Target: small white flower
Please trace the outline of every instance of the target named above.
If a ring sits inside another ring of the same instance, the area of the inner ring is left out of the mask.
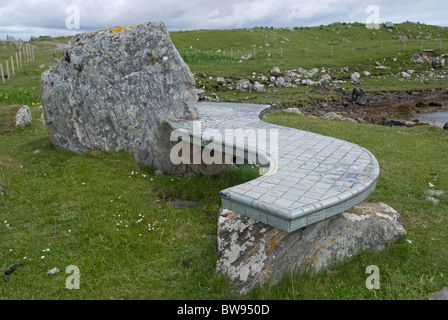
[[[23,256],[23,260],[26,260],[27,259],[26,255],[24,258]]]
[[[45,257],[46,256],[41,256],[41,259],[44,259]]]
[[[46,251],[49,252],[50,252],[50,248],[47,248]]]
[[[410,244],[412,244],[413,241],[408,239],[407,238],[407,242]]]
[[[9,249],[10,252],[14,251],[12,250],[14,249]]]
[[[429,187],[434,187],[434,185],[433,184],[429,182]]]

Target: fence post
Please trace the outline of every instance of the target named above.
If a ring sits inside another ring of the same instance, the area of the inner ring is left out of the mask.
[[[17,52],[15,53],[16,61],[17,71],[21,70],[20,69],[19,64],[18,53]]]
[[[0,68],[1,76],[3,84],[5,84],[5,80],[4,75],[3,66],[0,62]]]
[[[355,53],[355,46],[353,42],[352,47],[352,54],[354,57]]]
[[[420,51],[424,50],[423,49],[424,40],[422,39]]]
[[[381,54],[383,51],[383,40],[381,40]]]
[[[11,78],[9,70],[9,64],[7,59],[6,61],[6,70],[8,79],[10,79]]]
[[[24,67],[23,66],[22,61],[22,53],[23,49],[19,49],[19,54],[20,68]]]
[[[333,45],[331,45],[331,57],[333,57]]]
[[[31,48],[32,58],[33,63],[35,60],[34,52],[34,48]]]
[[[10,58],[11,62],[12,71],[12,75],[15,76],[15,74],[14,61],[12,55]]]

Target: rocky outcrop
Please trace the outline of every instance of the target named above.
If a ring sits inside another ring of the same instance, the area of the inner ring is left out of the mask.
[[[365,250],[382,250],[387,245],[407,234],[402,225],[399,213],[389,206],[383,203],[363,203],[350,210],[341,214],[308,226],[291,233],[286,232],[250,218],[245,217],[221,208],[218,227],[218,259],[216,269],[216,273],[228,276],[233,282],[233,289],[238,293],[243,294],[255,287],[269,281],[275,284],[285,273],[309,271],[317,273],[332,265],[345,261]]]
[[[44,116],[51,142],[57,147],[79,153],[94,149],[110,152],[125,150],[131,153],[140,164],[160,169],[167,173],[183,172],[185,168],[171,164],[169,153],[172,146],[168,130],[163,121],[168,118],[191,118],[195,116],[197,100],[194,77],[173,44],[164,24],[160,22],[149,22],[134,26],[113,28],[80,34],[71,40],[58,63],[42,74],[42,103]]]

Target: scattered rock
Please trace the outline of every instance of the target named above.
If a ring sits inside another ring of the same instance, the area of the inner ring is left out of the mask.
[[[441,56],[436,56],[438,57],[433,58],[431,61],[432,66],[435,68],[439,68],[443,67],[445,63],[445,59]]]
[[[42,74],[42,107],[51,143],[59,148],[79,153],[94,149],[110,152],[126,151],[132,154],[137,162],[147,167],[153,167],[170,174],[181,173],[186,170],[185,165],[174,165],[170,159],[170,152],[173,146],[168,128],[164,124],[164,120],[173,117],[194,118],[197,114],[196,106],[197,100],[195,89],[196,84],[193,75],[175,47],[163,22],[148,22],[130,27],[106,29],[79,34],[70,41],[58,63]]]
[[[353,89],[352,94],[352,101],[359,105],[366,105],[367,103],[367,97],[365,96],[363,91],[362,88],[357,87]]]
[[[414,53],[412,57],[411,56],[411,60],[412,62],[416,62],[423,63],[424,62],[422,56],[418,53]]]
[[[303,115],[303,114],[300,110],[299,108],[293,107],[289,107],[291,108],[287,108],[285,111],[287,112],[294,113],[301,115]]]
[[[16,126],[19,127],[24,127],[31,124],[32,123],[32,119],[31,112],[28,106],[24,105],[18,111],[16,115]]]
[[[247,60],[251,58],[252,58],[252,54],[245,54],[242,56],[241,57],[242,60]]]
[[[389,29],[394,29],[395,27],[393,23],[391,22],[386,22],[385,25],[386,28]]]
[[[287,82],[286,82],[285,78],[281,76],[280,76],[276,78],[275,85],[277,87],[283,88],[287,88],[291,85]]]
[[[411,77],[411,75],[407,72],[402,72],[401,75],[404,79],[410,79]]]
[[[301,79],[301,84],[306,85],[315,85],[315,81],[314,81],[310,79],[303,79],[302,81]]]
[[[396,120],[385,120],[375,123],[378,125],[394,127],[394,126],[403,127],[407,126],[405,122],[400,121]]]
[[[420,101],[416,103],[415,107],[418,108],[423,108],[427,106],[428,105],[424,102]]]
[[[350,77],[351,80],[354,85],[356,85],[360,84],[360,74],[358,72],[354,72]]]
[[[218,259],[216,267],[216,273],[228,276],[233,282],[232,286],[235,292],[241,294],[247,293],[251,289],[268,281],[275,284],[284,275],[291,272],[300,273],[308,270],[315,274],[324,270],[330,266],[344,261],[366,250],[383,250],[385,246],[404,236],[406,232],[401,223],[400,215],[391,207],[382,203],[362,203],[351,210],[289,233],[250,218],[239,215],[224,209],[219,211],[218,232]]]
[[[278,77],[282,75],[282,73],[279,67],[275,67],[271,69],[270,74],[271,76]]]
[[[438,205],[440,202],[440,200],[435,198],[431,196],[426,196],[425,199],[431,202],[435,205]]]
[[[61,271],[56,267],[52,269],[47,272],[48,275],[53,275]]]
[[[266,91],[265,87],[264,85],[259,83],[260,82],[255,82],[254,85],[254,90],[257,92],[261,93],[265,93]]]
[[[248,92],[252,91],[253,88],[251,83],[250,80],[246,79],[241,79],[237,84],[236,86],[237,90],[245,92]]]
[[[332,85],[332,80],[330,75],[326,74],[322,76],[320,80],[315,83],[316,86],[324,86],[326,87]]]
[[[313,68],[309,70],[301,68],[298,68],[296,71],[299,76],[303,78],[311,78],[318,74],[319,70],[317,68]]]
[[[345,88],[337,87],[336,89],[335,87],[335,92],[340,93],[338,94],[346,95],[347,93]]]
[[[350,118],[344,117],[340,115],[333,112],[330,112],[326,114],[322,117],[328,120],[336,120],[343,121],[354,122],[358,122],[355,120]]]
[[[432,196],[436,196],[438,197],[445,193],[445,191],[444,190],[440,190],[428,189],[426,192],[426,194]]]

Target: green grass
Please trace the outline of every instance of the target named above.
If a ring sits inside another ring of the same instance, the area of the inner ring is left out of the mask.
[[[436,127],[392,128],[310,118],[282,112],[269,114],[266,121],[335,137],[356,143],[370,150],[378,159],[381,169],[380,181],[368,201],[383,201],[401,213],[407,236],[380,252],[365,252],[349,261],[317,275],[286,275],[278,285],[267,284],[241,297],[234,296],[228,279],[214,275],[217,256],[217,214],[220,203],[219,190],[258,177],[256,168],[232,170],[214,178],[171,176],[156,176],[153,169],[140,167],[126,152],[111,154],[95,151],[80,155],[55,149],[49,141],[47,133],[40,120],[40,73],[55,61],[51,55],[48,38],[34,40],[36,61],[28,64],[5,84],[0,84],[0,258],[0,271],[16,263],[25,263],[4,281],[0,279],[0,299],[338,299],[424,299],[432,292],[448,285],[447,219],[448,193],[443,194],[438,207],[425,200],[425,192],[430,181],[436,188],[448,191],[448,133]],[[279,29],[257,28],[249,30],[202,30],[171,33],[173,41],[201,84],[214,89],[224,101],[238,99],[253,102],[299,105],[312,101],[338,98],[330,90],[322,88],[279,89],[278,93],[256,94],[221,89],[207,76],[246,77],[254,72],[266,73],[276,64],[283,69],[303,67],[333,68],[332,76],[340,76],[338,69],[348,65],[353,69],[377,71],[372,68],[376,61],[382,61],[394,71],[411,67],[421,73],[429,68],[424,66],[419,69],[409,63],[410,54],[420,49],[421,40],[408,41],[405,54],[396,33],[372,31],[355,24],[349,29],[345,24],[308,28],[296,28],[294,32]],[[446,80],[435,81],[428,85],[415,82],[400,82],[390,79],[373,78],[363,83],[363,90],[407,90],[446,87]],[[398,25],[398,30],[415,35],[422,31],[447,39],[447,30],[437,27],[406,23]],[[34,124],[24,129],[14,127],[14,114],[23,103],[31,107]],[[380,267],[381,289],[371,291],[365,288],[366,268],[369,264]],[[65,271],[69,265],[79,266],[81,278],[79,290],[64,289],[68,275]],[[175,209],[165,204],[167,200],[193,200],[200,205],[192,209]],[[255,58],[238,63],[241,54],[253,53],[252,43],[257,45]],[[16,51],[3,48],[0,42],[0,60],[4,60]],[[57,275],[47,275],[47,271],[56,267],[61,271]],[[344,37],[356,44],[354,57],[351,43],[341,42]],[[425,46],[437,48],[438,42],[425,41]],[[448,44],[443,40],[442,51],[448,51]],[[334,45],[333,58],[329,54],[329,45]],[[391,62],[393,55],[398,58],[398,65]],[[183,260],[190,261],[190,267],[184,267]],[[378,47],[383,39],[383,53]],[[283,44],[283,58],[278,54]]]

